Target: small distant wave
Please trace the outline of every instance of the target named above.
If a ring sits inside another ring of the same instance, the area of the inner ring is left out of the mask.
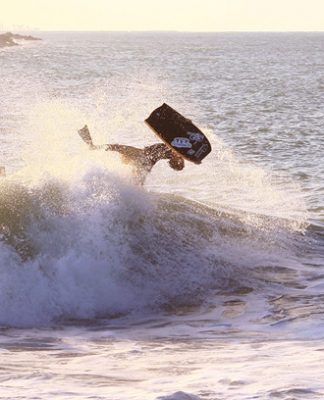
[[[170,395],[162,396],[157,398],[157,400],[200,400],[200,397],[199,397],[195,395],[180,391],[179,391]]]

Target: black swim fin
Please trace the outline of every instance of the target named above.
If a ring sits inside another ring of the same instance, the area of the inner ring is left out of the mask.
[[[89,130],[86,124],[82,129],[78,130],[78,133],[79,135],[82,139],[90,148],[94,148],[95,147],[92,140]]]

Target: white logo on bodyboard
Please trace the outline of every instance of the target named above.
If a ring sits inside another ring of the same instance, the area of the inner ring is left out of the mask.
[[[195,142],[202,142],[204,140],[204,136],[201,133],[197,132],[187,132],[188,136],[189,134],[190,141]]]
[[[178,148],[191,148],[192,146],[189,139],[187,138],[179,137],[177,137],[172,140],[171,145]]]

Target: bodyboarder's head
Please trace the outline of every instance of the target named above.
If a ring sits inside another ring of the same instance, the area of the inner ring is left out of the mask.
[[[179,171],[183,170],[184,166],[184,159],[176,153],[174,152],[172,152],[172,155],[169,161],[169,164],[172,169]]]

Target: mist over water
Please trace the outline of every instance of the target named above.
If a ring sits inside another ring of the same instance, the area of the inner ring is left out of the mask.
[[[179,34],[45,33],[42,42],[0,52],[0,65],[5,74],[0,83],[0,110],[1,164],[6,166],[7,176],[0,183],[0,323],[3,335],[1,357],[8,367],[3,373],[1,395],[13,399],[24,389],[24,398],[132,398],[205,399],[321,398],[324,388],[321,379],[323,324],[323,153],[323,85],[320,66],[324,56],[322,34]],[[115,153],[89,151],[76,133],[86,123],[96,143],[120,143],[141,147],[159,141],[143,122],[153,109],[166,102],[192,120],[210,137],[214,152],[199,166],[187,164],[182,172],[172,171],[165,160],[157,163],[142,189],[135,184],[130,170]],[[290,364],[296,367],[294,372],[286,373]],[[12,381],[14,370],[22,377]]]

